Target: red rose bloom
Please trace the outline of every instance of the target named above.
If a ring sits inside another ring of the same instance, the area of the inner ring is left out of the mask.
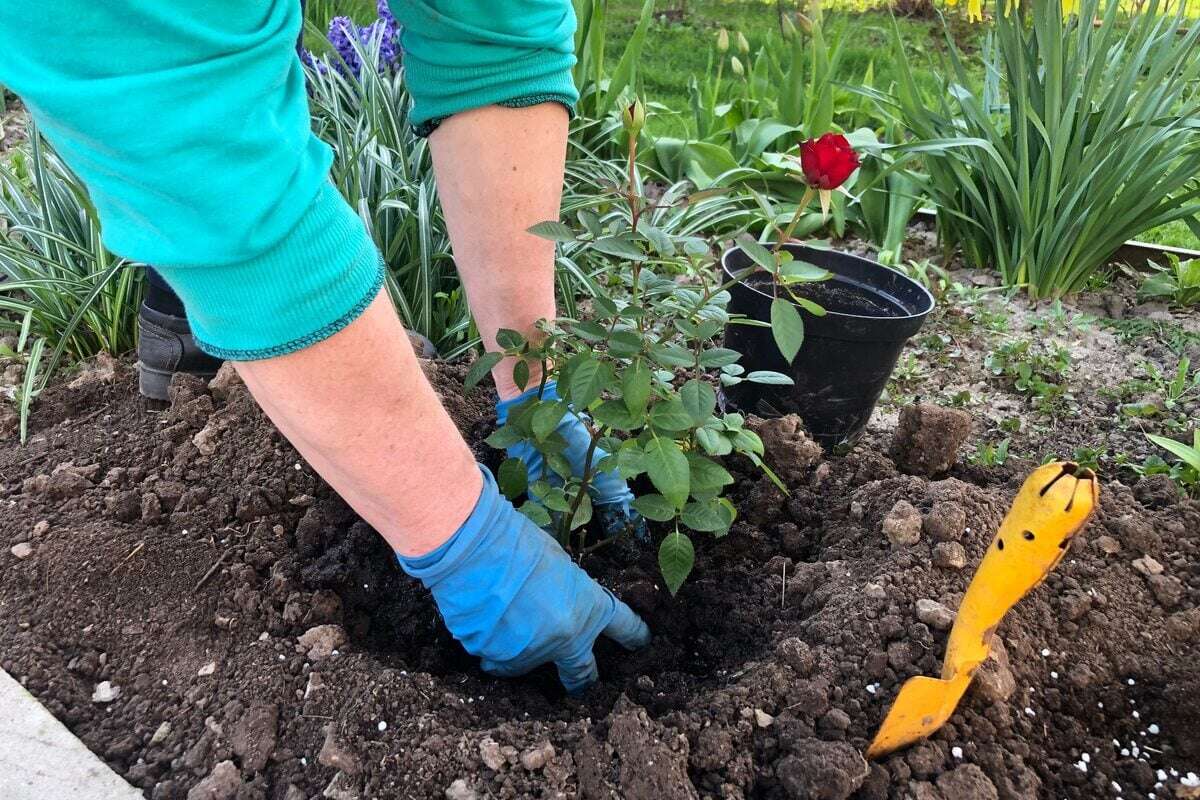
[[[831,190],[841,186],[860,165],[859,157],[843,134],[827,133],[817,139],[810,139],[801,143],[801,167],[806,180],[814,189]]]

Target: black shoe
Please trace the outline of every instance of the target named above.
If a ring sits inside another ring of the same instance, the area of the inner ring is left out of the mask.
[[[143,302],[139,312],[139,331],[138,354],[139,388],[142,395],[152,399],[164,401],[169,400],[168,391],[172,375],[177,372],[185,372],[205,378],[213,378],[223,361],[199,350],[194,340],[186,317],[170,315],[152,309]]]

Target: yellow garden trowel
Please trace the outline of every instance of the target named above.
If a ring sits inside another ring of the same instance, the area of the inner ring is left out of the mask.
[[[881,756],[931,735],[949,719],[970,683],[977,668],[989,656],[993,633],[1006,613],[1032,589],[1038,585],[1063,557],[1071,537],[1082,529],[1094,511],[1098,496],[1097,479],[1092,471],[1069,462],[1052,462],[1034,470],[1020,489],[965,594],[949,637],[941,679],[919,676],[911,678],[904,685],[867,752],[869,758]]]

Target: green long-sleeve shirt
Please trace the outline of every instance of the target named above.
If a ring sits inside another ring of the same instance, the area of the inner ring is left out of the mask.
[[[0,2],[0,81],[22,97],[47,138],[83,180],[100,217],[106,246],[125,257],[156,265],[184,301],[195,336],[203,348],[219,356],[245,360],[283,354],[319,341],[350,323],[378,292],[382,278],[381,258],[361,222],[328,181],[331,150],[311,133],[303,73],[293,48],[301,24],[299,0],[44,0],[34,3]],[[574,17],[570,0],[396,0],[392,9],[404,27],[405,69],[414,99],[413,122],[429,124],[459,111],[495,103],[519,105],[552,100],[569,105],[577,98],[570,77]]]

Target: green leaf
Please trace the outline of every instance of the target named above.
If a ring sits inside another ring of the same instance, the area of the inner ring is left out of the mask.
[[[495,352],[485,352],[476,359],[470,367],[464,380],[464,387],[469,390],[475,387],[504,357],[503,353]]]
[[[1184,443],[1157,435],[1147,434],[1147,438],[1160,447],[1168,451],[1195,470],[1200,472],[1200,449],[1193,448]]]
[[[498,485],[502,493],[511,501],[525,493],[528,487],[528,468],[521,458],[507,458],[499,466],[496,476]]]
[[[676,250],[671,236],[659,228],[650,223],[643,217],[638,224],[638,230],[650,243],[655,253],[668,257],[675,255]]]
[[[831,272],[809,262],[794,259],[789,261],[781,267],[780,272],[787,282],[818,282],[827,280],[833,276]]]
[[[793,378],[778,372],[761,370],[749,372],[744,378],[751,382],[768,385],[794,385]]]
[[[546,466],[556,475],[563,480],[569,480],[573,475],[573,469],[569,461],[560,453],[544,453],[544,461]]]
[[[643,261],[647,259],[646,255],[636,243],[630,239],[623,236],[608,236],[595,240],[591,246],[598,251],[624,259],[634,261]]]
[[[700,365],[706,368],[717,368],[729,365],[735,363],[741,358],[741,354],[734,350],[726,348],[713,348],[702,352],[700,359]]]
[[[665,522],[672,520],[677,512],[673,505],[664,497],[660,494],[649,494],[636,498],[632,503],[632,507],[642,516],[654,521]]]
[[[549,513],[544,506],[530,500],[523,504],[517,509],[539,527],[548,527],[552,521]]]
[[[695,453],[687,453],[689,468],[691,493],[695,496],[722,491],[723,487],[735,482],[732,476],[723,466],[708,458]]]
[[[674,596],[693,569],[695,556],[693,542],[686,536],[676,530],[663,539],[659,549],[659,565],[665,582],[670,593]]]
[[[654,486],[678,509],[682,509],[686,502],[690,491],[690,473],[687,459],[675,441],[664,437],[655,437],[645,444],[646,464],[647,473]]]
[[[825,316],[828,312],[823,307],[809,299],[801,297],[795,297],[795,302],[814,316],[821,317]]]
[[[701,428],[696,431],[696,438],[698,442],[705,451],[711,455],[719,456],[729,454],[732,450],[732,443],[722,434],[709,428]]]
[[[587,408],[599,398],[602,390],[607,387],[612,378],[612,371],[608,364],[586,354],[580,360],[572,365],[570,377],[570,398],[577,409],[582,410]]]
[[[524,392],[529,382],[530,376],[530,368],[528,362],[522,359],[516,362],[513,369],[513,380],[515,385]]]
[[[593,507],[591,499],[589,495],[585,493],[580,500],[579,505],[570,521],[570,529],[575,530],[581,527],[591,520],[593,513]],[[571,502],[574,503],[574,497]]]
[[[790,302],[781,298],[776,298],[771,302],[770,315],[772,332],[776,343],[785,360],[790,363],[796,356],[803,342],[804,336],[804,326],[803,321],[796,307]]]
[[[629,431],[639,427],[643,418],[641,414],[632,414],[622,401],[606,400],[590,412],[597,422],[606,427],[623,431]]]
[[[771,252],[748,233],[744,233],[736,239],[739,248],[745,253],[759,266],[769,272],[774,273],[777,266],[775,257]]]
[[[576,322],[570,324],[570,328],[582,339],[593,342],[602,341],[608,337],[608,331],[604,326],[596,322],[590,321]]]
[[[649,417],[650,424],[660,431],[673,432],[686,430],[696,425],[691,415],[685,407],[683,401],[678,397],[672,397],[667,400],[656,404],[652,407]]]
[[[733,521],[726,506],[722,505],[716,497],[698,501],[688,502],[681,515],[681,522],[690,529],[703,532],[714,532],[727,530]]]
[[[621,378],[623,402],[630,413],[640,418],[644,413],[651,393],[652,381],[651,371],[644,359],[638,358],[625,370]]]
[[[627,439],[615,451],[615,455],[618,471],[623,479],[629,480],[639,475],[645,471],[645,455],[637,439]]]
[[[578,240],[575,232],[567,225],[558,221],[544,221],[527,228],[527,232],[544,239],[559,242],[572,242]]]
[[[695,361],[695,357],[692,352],[677,345],[660,345],[653,348],[651,355],[660,364],[667,367],[684,367],[691,366]]]
[[[712,414],[716,407],[717,398],[714,390],[709,384],[697,379],[689,379],[680,390],[680,399],[685,410],[694,425],[702,425]]]
[[[502,426],[489,435],[485,441],[493,448],[504,450],[526,440],[526,434],[514,425],[507,424]]]
[[[611,354],[620,357],[632,357],[640,353],[643,346],[643,339],[636,331],[622,330],[613,333],[608,342],[608,349]]]
[[[733,442],[734,447],[743,452],[756,454],[761,456],[764,452],[764,447],[761,438],[755,432],[745,429],[738,429],[734,435]]]
[[[605,295],[601,294],[597,294],[592,297],[592,302],[597,318],[611,318],[617,316],[619,311],[615,303]]]
[[[571,504],[571,499],[561,487],[549,487],[541,497],[540,499],[547,509],[562,513],[569,512]]]
[[[526,339],[524,335],[517,331],[510,329],[502,328],[498,330],[496,337],[498,346],[505,350],[516,350],[525,345]]]
[[[567,412],[567,404],[560,401],[540,403],[533,413],[531,422],[533,435],[539,441],[545,438],[556,429],[558,425]]]

